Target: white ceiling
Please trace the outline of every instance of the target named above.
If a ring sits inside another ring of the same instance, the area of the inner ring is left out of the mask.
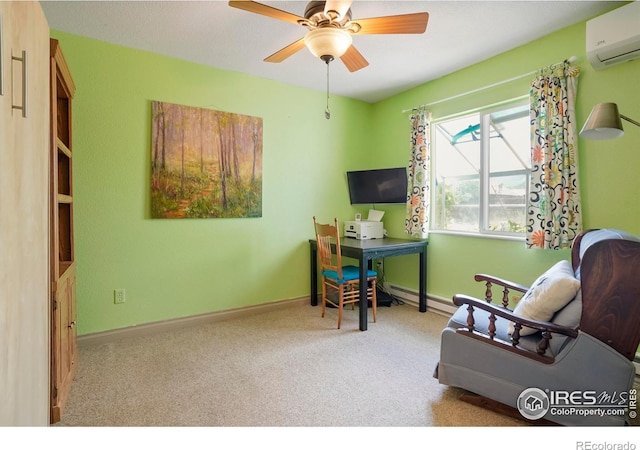
[[[352,7],[352,20],[425,11],[430,14],[426,33],[417,35],[355,35],[352,42],[370,63],[368,67],[351,74],[340,61],[330,63],[330,90],[332,95],[341,95],[372,103],[493,56],[575,23],[595,16],[626,3],[609,1],[374,1],[354,0]],[[264,58],[305,35],[305,28],[293,24],[230,7],[226,1],[62,1],[44,0],[41,4],[51,28],[57,30],[220,68],[244,73],[325,92],[327,82],[325,64],[304,49],[279,64],[262,62]],[[307,1],[262,1],[268,5],[303,17]]]

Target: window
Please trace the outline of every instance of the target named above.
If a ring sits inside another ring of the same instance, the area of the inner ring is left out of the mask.
[[[440,230],[507,235],[523,235],[525,229],[526,203],[531,163],[530,158],[530,132],[528,104],[521,102],[493,110],[479,112],[434,123],[433,137],[435,187],[432,191],[434,196],[432,216],[435,230]]]

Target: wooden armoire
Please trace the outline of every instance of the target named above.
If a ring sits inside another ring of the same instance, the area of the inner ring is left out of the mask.
[[[50,231],[51,259],[50,263],[51,291],[51,423],[59,422],[70,391],[77,361],[76,273],[74,245],[73,214],[74,206],[73,185],[72,101],[75,91],[75,85],[58,41],[51,38],[50,45],[50,86],[51,110],[50,137],[50,181],[51,203],[50,212],[51,220]]]

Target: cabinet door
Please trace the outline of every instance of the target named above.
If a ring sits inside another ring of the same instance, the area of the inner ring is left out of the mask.
[[[49,29],[39,2],[0,2],[0,14],[2,23],[1,50],[2,94],[0,98],[0,361],[0,391],[4,394],[0,405],[0,425],[19,425],[42,426],[49,422],[49,303],[48,238],[49,234],[48,201],[49,84],[48,79]],[[19,108],[26,105],[26,116]]]
[[[52,326],[52,406],[51,421],[55,423],[60,420],[61,415],[69,395],[74,375],[77,355],[77,345],[75,291],[76,284],[75,265],[71,265],[54,285],[54,306]]]
[[[67,383],[67,379],[72,367],[72,362],[69,353],[69,344],[70,338],[69,334],[70,324],[69,310],[70,298],[70,287],[68,278],[60,278],[58,283],[57,300],[57,308],[60,312],[59,333],[59,340],[60,355],[58,371],[59,375],[58,392],[66,390],[63,388]]]

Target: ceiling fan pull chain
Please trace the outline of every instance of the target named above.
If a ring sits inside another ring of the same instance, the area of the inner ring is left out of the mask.
[[[327,71],[327,100],[325,112],[325,117],[328,121],[330,119],[329,100],[329,60],[326,61]]]

